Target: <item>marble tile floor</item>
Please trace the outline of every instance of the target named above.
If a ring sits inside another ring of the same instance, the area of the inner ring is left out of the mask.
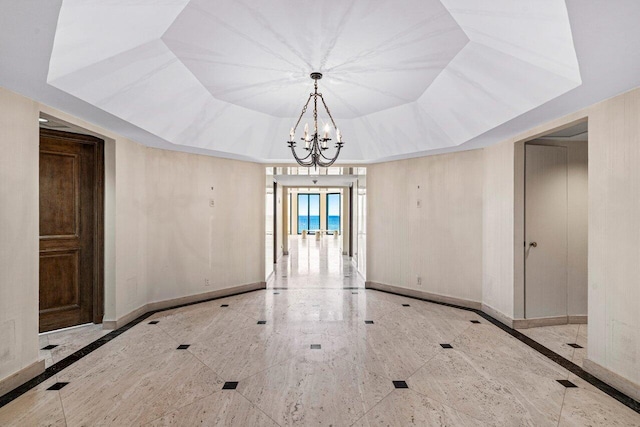
[[[274,278],[270,286],[277,288],[293,288],[297,289],[320,288],[365,287],[356,270],[347,258],[342,256],[342,236],[335,238],[331,235],[326,235],[317,241],[314,236],[308,236],[305,240],[298,236],[290,236],[289,243],[289,251],[290,255],[282,257],[281,262],[277,264],[274,273]]]
[[[88,324],[57,331],[46,332],[39,335],[40,359],[45,359],[45,367],[47,368],[84,347],[94,341],[110,332],[110,330],[104,330],[101,324]]]
[[[587,324],[567,324],[563,325],[559,325],[520,329],[517,330],[582,368],[583,361],[586,357],[587,347]]]
[[[473,312],[363,288],[347,259],[341,256],[329,241],[298,242],[297,250],[280,260],[288,281],[277,294],[272,288],[156,313],[0,409],[0,426],[131,426],[200,425],[243,426],[444,426],[640,426],[640,415],[563,368]],[[292,261],[302,251],[308,251],[308,258],[318,257],[313,268]],[[557,380],[569,380],[578,387],[568,389]],[[408,388],[396,388],[394,381],[405,381]],[[237,382],[237,387],[225,388],[228,382]],[[47,390],[59,382],[59,390]],[[190,345],[181,351],[179,345]]]

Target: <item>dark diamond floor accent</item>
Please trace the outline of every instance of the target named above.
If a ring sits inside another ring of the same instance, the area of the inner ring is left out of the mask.
[[[352,294],[358,294],[358,292],[352,292]]]
[[[480,324],[481,322],[477,320],[471,320],[470,322],[474,324]]]
[[[222,388],[224,390],[234,390],[237,388],[238,384],[238,382],[225,382]]]
[[[148,324],[154,325],[159,323],[159,321],[156,320],[148,322]]]
[[[374,324],[374,321],[370,320],[365,320],[365,322],[364,320],[365,324]]]
[[[261,320],[257,322],[258,325],[262,325],[267,323],[267,321],[263,320]]]
[[[177,347],[178,350],[184,350],[188,349],[190,345],[182,344]]]
[[[570,343],[566,344],[569,345],[569,346],[577,349],[578,348],[584,348],[580,345],[575,343]]]
[[[272,293],[275,295],[279,295],[281,293],[277,292]]]
[[[451,344],[446,343],[444,344],[440,344],[441,347],[446,349],[450,349],[453,348]]]
[[[410,304],[402,304],[403,307],[410,307]]]
[[[560,384],[567,388],[576,388],[577,386],[575,384],[568,380],[563,380],[565,379],[556,381],[560,383]]]
[[[229,307],[229,305],[227,304],[223,304],[219,307]]]
[[[50,350],[57,347],[59,345],[48,345],[44,347],[40,350]]]
[[[59,390],[69,384],[68,382],[57,382],[50,387],[46,389],[48,390]]]
[[[321,345],[319,344],[311,344],[310,348],[313,349],[321,349]]]
[[[407,389],[409,388],[406,382],[404,381],[393,381],[393,384],[396,389]]]

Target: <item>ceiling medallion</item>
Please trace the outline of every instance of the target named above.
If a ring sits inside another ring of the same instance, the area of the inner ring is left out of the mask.
[[[318,72],[314,72],[309,75],[314,81],[314,93],[311,93],[295,125],[290,132],[290,138],[288,144],[292,151],[294,157],[299,165],[306,167],[329,167],[336,161],[343,145],[342,136],[324,100],[322,93],[318,93],[318,80],[322,78],[322,74]],[[301,139],[305,144],[304,149],[308,152],[306,156],[300,157],[296,152],[295,132],[312,98],[314,103],[313,116],[313,133],[309,135],[309,126],[307,122],[304,127],[304,134]],[[325,124],[322,138],[320,138],[318,131],[318,126],[317,105],[318,97],[320,98],[336,133],[336,151],[333,157],[325,156],[324,152],[328,149],[328,142],[332,140],[330,137],[330,127],[329,122]]]

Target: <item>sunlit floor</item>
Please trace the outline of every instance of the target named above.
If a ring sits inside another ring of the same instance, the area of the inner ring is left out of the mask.
[[[282,258],[271,288],[154,314],[61,372],[0,409],[0,425],[186,425],[284,426],[288,425],[379,426],[435,425],[476,426],[640,425],[640,415],[564,369],[474,313],[445,306],[361,288],[363,284],[347,259],[341,256],[338,243],[327,236],[321,241],[292,238],[290,255]],[[556,380],[570,380],[577,388],[566,388]],[[56,383],[62,383],[60,390],[46,390]]]
[[[342,255],[342,237],[330,235],[323,236],[321,240],[316,240],[315,235],[309,235],[306,239],[294,235],[289,238],[289,256],[283,256],[280,263],[276,266],[273,282],[269,282],[269,287],[295,289],[323,289],[327,288],[340,289],[347,287],[357,287],[364,288],[364,282],[358,275],[357,270],[348,258]]]

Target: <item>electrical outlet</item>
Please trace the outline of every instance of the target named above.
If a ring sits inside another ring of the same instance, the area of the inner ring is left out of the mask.
[[[209,201],[209,205],[210,207],[214,207],[215,205],[215,203],[213,199],[210,199]]]
[[[422,203],[421,199],[417,199],[417,204],[416,202],[417,208],[421,208],[422,207]]]
[[[204,281],[204,285],[206,286],[210,286],[210,280],[207,278],[205,278]]]
[[[422,278],[419,276],[417,276],[417,286],[421,286],[422,284]]]

